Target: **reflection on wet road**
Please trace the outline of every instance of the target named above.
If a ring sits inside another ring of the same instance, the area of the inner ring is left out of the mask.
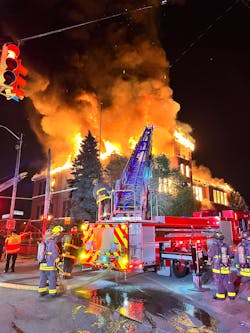
[[[179,299],[172,293],[160,290],[149,289],[143,290],[128,284],[114,284],[98,289],[78,290],[77,293],[83,297],[95,303],[108,308],[113,311],[115,310],[124,316],[139,322],[145,321],[145,313],[150,313],[165,321],[178,332],[183,332],[194,333],[198,332],[203,333],[210,333],[218,331],[216,320],[203,310],[185,301]]]

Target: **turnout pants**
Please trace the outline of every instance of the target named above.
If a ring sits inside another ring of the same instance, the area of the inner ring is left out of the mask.
[[[17,257],[17,253],[13,253],[15,254],[7,254],[6,261],[5,272],[8,272],[9,268],[9,266],[11,258],[12,258],[11,271],[14,272],[16,259]]]
[[[242,293],[244,298],[250,303],[250,268],[244,268],[240,270],[241,282],[243,288],[242,289]]]
[[[74,260],[73,258],[65,257],[64,256],[63,263],[63,277],[66,279],[71,277],[71,275],[74,265]]]
[[[231,273],[227,274],[214,273],[214,279],[216,287],[216,298],[221,299],[225,299],[226,297],[226,293],[229,298],[235,298],[236,294],[234,287],[234,284]]]
[[[56,273],[57,275],[56,268],[53,266],[47,266],[47,263],[41,263],[40,266],[40,278],[38,291],[41,296],[47,294],[45,293],[49,292],[49,295],[54,296],[57,294],[56,283]],[[49,286],[47,286],[47,279],[49,282]]]

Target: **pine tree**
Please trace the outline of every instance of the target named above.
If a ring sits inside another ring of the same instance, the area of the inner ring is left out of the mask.
[[[95,139],[89,130],[88,134],[82,142],[81,144],[80,151],[73,163],[72,171],[73,179],[68,180],[70,187],[76,187],[76,190],[72,191],[71,208],[71,215],[76,221],[87,220],[91,222],[96,221],[97,211],[97,206],[93,194],[94,181],[96,180],[100,181],[102,178],[102,167],[99,158],[99,153],[97,147],[97,143]]]

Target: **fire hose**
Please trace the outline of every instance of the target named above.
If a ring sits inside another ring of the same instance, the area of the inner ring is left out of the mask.
[[[110,272],[114,267],[115,266],[111,263],[105,271],[103,271],[91,278],[74,284],[69,285],[65,282],[62,281],[61,276],[60,274],[64,272],[63,271],[61,265],[56,265],[57,271],[58,269],[59,285],[59,290],[60,292],[64,292],[77,289],[90,284],[102,278]],[[38,287],[33,285],[28,285],[18,284],[14,283],[0,282],[0,287],[3,287],[13,289],[26,290],[33,291],[37,291]]]
[[[63,282],[61,278],[60,273],[64,273],[60,264],[57,264],[56,267],[58,269],[59,273],[59,289],[61,292],[65,292],[70,290],[74,290],[82,287],[92,283],[102,278],[110,272],[114,267],[113,263],[111,263],[105,271],[103,271],[91,278],[74,284],[68,285],[67,283]]]

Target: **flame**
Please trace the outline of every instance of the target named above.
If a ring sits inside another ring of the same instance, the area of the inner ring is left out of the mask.
[[[204,185],[211,185],[211,186],[219,188],[226,192],[233,192],[234,190],[229,184],[225,183],[224,179],[214,178],[213,178],[210,170],[206,167],[202,165],[198,166],[197,166],[195,161],[192,161],[192,166],[193,180],[200,183]]]
[[[67,170],[71,168],[72,166],[71,155],[69,155],[67,160],[65,164],[63,166],[59,167],[57,167],[51,170],[50,173],[52,175],[53,175],[60,172],[64,170]]]
[[[174,136],[175,138],[177,142],[178,142],[182,145],[183,145],[188,148],[192,151],[194,151],[195,147],[194,143],[192,143],[186,136],[185,138],[183,134],[182,134],[176,130],[175,129]]]
[[[129,145],[129,147],[133,150],[135,147],[137,143],[137,140],[135,138],[131,137],[130,137],[128,141]]]
[[[112,143],[108,140],[104,140],[105,150],[106,150],[105,153],[101,153],[100,156],[101,160],[104,160],[109,156],[114,153],[120,155],[121,155],[121,148],[119,144]]]
[[[80,150],[81,144],[83,139],[80,133],[77,133],[73,138],[74,145],[73,148],[73,154],[74,158],[78,155]]]

